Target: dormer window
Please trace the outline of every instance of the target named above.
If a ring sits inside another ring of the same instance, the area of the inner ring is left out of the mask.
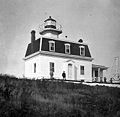
[[[65,44],[65,52],[66,54],[70,54],[70,44]]]
[[[49,51],[55,51],[55,42],[53,41],[49,41]]]
[[[84,46],[80,46],[80,54],[81,56],[85,56],[85,47]]]

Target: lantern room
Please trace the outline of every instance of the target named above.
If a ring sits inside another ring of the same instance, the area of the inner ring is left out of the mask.
[[[49,18],[44,21],[44,24],[40,25],[40,29],[39,32],[42,36],[46,36],[50,38],[50,37],[54,38],[58,38],[61,33],[62,33],[62,29],[61,25],[56,22],[56,20],[54,20],[50,15]]]
[[[44,21],[45,23],[45,28],[52,28],[56,29],[56,20],[52,19],[50,15],[49,18]]]

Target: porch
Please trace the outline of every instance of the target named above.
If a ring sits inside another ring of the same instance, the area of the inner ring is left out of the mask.
[[[104,66],[92,64],[92,82],[106,82],[106,78],[104,76],[103,72],[109,68]]]

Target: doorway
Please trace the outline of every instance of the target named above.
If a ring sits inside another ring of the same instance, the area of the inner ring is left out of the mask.
[[[68,64],[68,79],[71,80],[72,80],[72,64]]]

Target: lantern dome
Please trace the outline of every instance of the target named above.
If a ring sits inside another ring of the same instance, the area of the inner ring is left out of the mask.
[[[39,33],[44,36],[47,36],[52,37],[50,36],[54,37],[58,37],[60,33],[61,34],[62,33],[62,29],[61,25],[58,24],[55,19],[53,19],[50,15],[49,18],[44,21],[44,25],[43,23],[40,27],[40,29]]]

